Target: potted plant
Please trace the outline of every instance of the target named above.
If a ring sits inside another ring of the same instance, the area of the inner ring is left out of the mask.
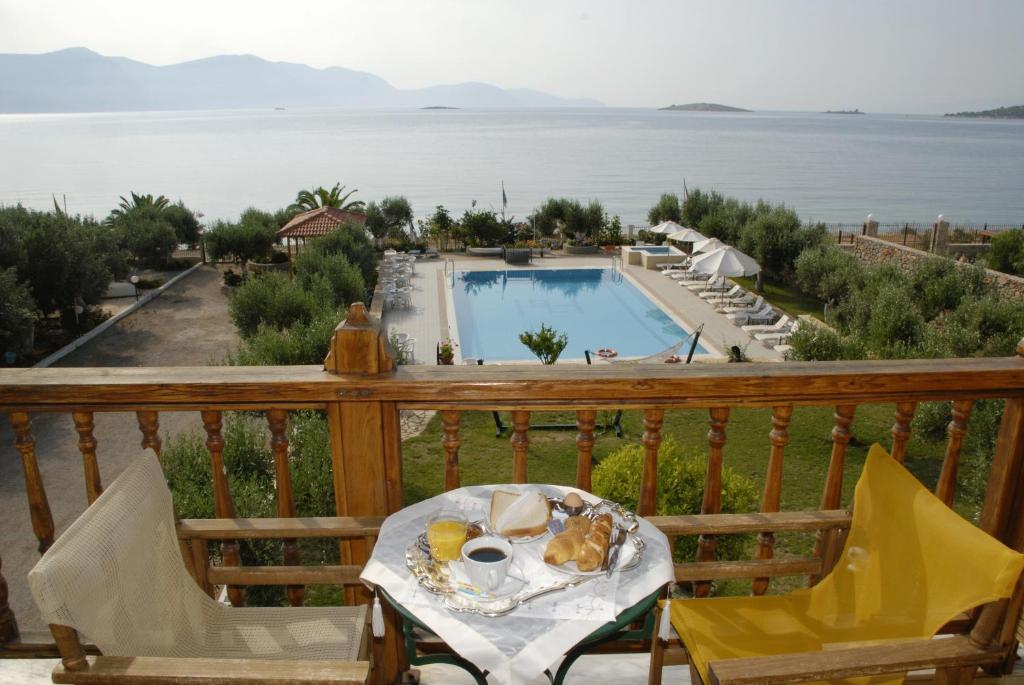
[[[454,365],[454,352],[458,344],[449,339],[444,340],[439,342],[437,348],[437,362],[441,365]]]

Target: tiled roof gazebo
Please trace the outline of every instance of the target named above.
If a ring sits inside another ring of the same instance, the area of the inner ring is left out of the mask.
[[[330,207],[320,207],[299,214],[294,217],[283,227],[277,231],[277,239],[284,239],[287,247],[290,263],[292,254],[291,241],[295,239],[297,249],[300,238],[303,244],[307,238],[324,236],[348,222],[353,222],[363,227],[368,219],[364,213]]]

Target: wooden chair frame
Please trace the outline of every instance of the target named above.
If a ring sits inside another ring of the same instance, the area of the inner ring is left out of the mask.
[[[368,611],[359,661],[311,661],[240,659],[87,656],[76,629],[54,623],[49,626],[62,660],[53,673],[54,683],[120,685],[130,683],[144,685],[180,685],[197,683],[217,685],[358,685],[368,681],[380,642],[372,638],[370,627],[371,615]],[[341,540],[362,539],[372,547],[382,519],[373,517],[326,517],[322,518],[245,518],[180,520],[177,529],[187,567],[201,588],[212,596],[216,585],[297,585],[324,584],[345,586],[351,598],[363,584],[358,580],[361,567],[353,565],[329,566],[222,567],[210,566],[207,546],[211,540],[229,541],[260,539],[335,538]]]

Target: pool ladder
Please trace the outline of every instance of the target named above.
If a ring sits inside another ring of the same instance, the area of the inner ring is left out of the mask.
[[[612,254],[612,269],[616,271],[622,271],[622,259],[620,254]]]

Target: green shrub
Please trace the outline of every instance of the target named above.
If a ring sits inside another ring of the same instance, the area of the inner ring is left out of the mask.
[[[721,203],[712,205],[697,225],[698,230],[707,237],[715,237],[729,244],[738,245],[745,226],[754,214],[754,207],[748,203],[739,201],[733,198],[725,198]]]
[[[703,218],[717,208],[724,204],[725,198],[719,193],[715,191],[704,191],[696,188],[688,192],[681,206],[682,223],[686,226],[700,227]]]
[[[742,227],[738,248],[754,258],[768,277],[783,280],[792,272],[795,260],[804,249],[821,244],[821,229],[803,227],[795,211],[782,205],[772,206],[758,202],[754,216]]]
[[[232,260],[242,262],[242,272],[246,271],[246,261],[268,258],[276,239],[276,227],[272,215],[263,216],[264,213],[250,209],[243,213],[244,220],[239,223],[217,221],[203,237],[208,257],[213,261]]]
[[[838,302],[863,285],[865,269],[856,257],[837,248],[819,246],[803,250],[797,257],[794,264],[794,280],[798,289],[825,302]]]
[[[659,447],[657,472],[658,476],[657,512],[662,515],[700,514],[706,469],[706,457],[698,454],[687,455],[673,438],[667,437]],[[602,459],[593,471],[593,492],[599,496],[617,502],[633,510],[638,506],[641,476],[643,471],[644,451],[641,445],[626,445]],[[757,509],[758,498],[756,485],[752,480],[726,467],[722,473],[722,511],[727,513],[753,511]],[[718,537],[717,559],[737,559],[742,557],[753,536],[729,536]],[[697,544],[696,537],[679,537],[674,554],[677,560],[694,560]]]
[[[356,266],[352,265],[343,253],[328,253],[320,249],[306,249],[294,259],[295,279],[304,290],[313,291],[322,286],[326,282],[326,288],[331,294],[332,304],[346,306],[357,301],[364,301],[367,295],[366,286],[361,272]]]
[[[304,290],[297,281],[293,281],[281,274],[271,273],[249,279],[232,294],[229,307],[233,322],[242,337],[252,337],[261,324],[281,331],[297,323],[309,322],[324,309],[325,305],[319,294]]]
[[[886,357],[902,357],[907,356],[905,351],[914,349],[921,341],[925,325],[924,318],[914,305],[914,300],[906,288],[895,284],[882,288],[878,291],[872,304],[871,317],[865,329],[866,342],[871,348]]]
[[[195,213],[179,201],[177,204],[169,205],[163,209],[162,218],[173,228],[178,243],[194,245],[200,241],[201,226]]]
[[[1024,274],[1024,231],[1017,229],[1011,229],[1000,233],[993,238],[990,249],[986,256],[986,260],[989,268],[1006,273],[1015,274]]]
[[[1024,335],[1024,302],[1017,300],[1001,300],[991,296],[966,297],[946,319],[951,331],[961,330],[970,332],[971,340],[976,340],[977,344],[972,350],[965,346],[957,348],[962,357],[975,352],[983,356],[1009,356],[1013,354],[1017,343]]]
[[[17,352],[21,350],[32,328],[36,315],[36,307],[26,284],[19,282],[15,268],[0,269],[0,355],[10,351]]]
[[[983,273],[980,268],[967,269],[948,259],[933,258],[917,266],[909,278],[913,301],[925,320],[930,321],[945,311],[955,309],[964,298],[980,295],[984,292]]]
[[[818,326],[802,325],[790,336],[789,343],[792,347],[792,358],[801,361],[830,361],[848,359],[863,359],[867,353],[862,346],[855,339],[842,337],[832,330]]]
[[[258,416],[230,413],[225,415],[223,435],[225,444],[223,457],[236,514],[242,517],[271,517],[276,515],[274,457],[268,446],[268,432],[265,420]],[[295,502],[299,517],[335,515],[330,454],[326,422],[320,412],[295,412],[289,430],[290,451],[289,458]],[[205,446],[205,438],[196,432],[174,435],[163,449],[162,460],[177,512],[182,518],[209,518],[215,515],[210,456]],[[280,540],[255,540],[242,542],[240,551],[243,565],[279,565],[283,563]],[[302,563],[337,563],[338,549],[336,542],[315,540],[301,542]],[[254,606],[282,605],[283,588],[252,586],[247,589],[247,603]]]
[[[243,340],[237,353],[228,357],[228,363],[234,365],[253,366],[272,365],[313,365],[322,364],[330,348],[335,328],[345,318],[344,310],[325,309],[308,322],[295,322],[285,330],[279,330],[265,324],[259,325],[255,334]]]
[[[459,235],[467,245],[479,247],[487,247],[498,246],[508,237],[506,228],[500,221],[494,211],[469,209],[464,212],[459,225]]]
[[[535,333],[531,331],[526,331],[519,334],[519,340],[524,345],[546,365],[554,364],[568,343],[567,335],[547,326],[542,323],[540,330]]]

